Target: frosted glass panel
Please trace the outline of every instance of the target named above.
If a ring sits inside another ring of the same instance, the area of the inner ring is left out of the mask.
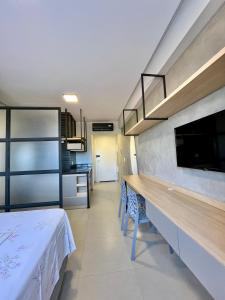
[[[39,175],[27,175],[11,176],[10,190],[11,196],[11,204],[18,204],[35,203],[40,202],[59,201],[59,174],[41,174]]]
[[[2,109],[0,109],[0,138],[5,138],[6,136],[6,110]]]
[[[43,142],[12,142],[11,145],[10,165],[11,171],[25,171],[42,170],[59,169],[59,162],[58,141],[45,141]]]
[[[5,205],[5,177],[1,176],[0,177],[0,205]]]
[[[26,138],[37,137],[35,138],[42,137],[40,138],[49,137],[58,137],[58,110],[11,110],[11,138]]]
[[[5,143],[0,143],[0,172],[5,172]]]

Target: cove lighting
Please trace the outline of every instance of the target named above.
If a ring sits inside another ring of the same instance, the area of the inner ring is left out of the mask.
[[[74,94],[64,94],[63,97],[66,102],[74,102],[74,103],[78,102],[78,97]]]

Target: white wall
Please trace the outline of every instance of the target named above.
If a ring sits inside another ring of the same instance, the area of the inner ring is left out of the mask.
[[[92,140],[91,136],[94,134],[101,134],[101,132],[93,132],[92,129],[92,123],[95,122],[95,121],[91,122],[87,122],[87,152],[81,153],[77,153],[76,158],[76,163],[79,164],[93,164],[93,160],[92,145]],[[104,134],[118,134],[119,131],[120,133],[120,130],[118,126],[118,122],[112,121],[110,122],[114,123],[114,131],[112,132],[104,132]],[[77,135],[80,135],[79,123],[77,123]],[[106,121],[109,122],[111,121]]]

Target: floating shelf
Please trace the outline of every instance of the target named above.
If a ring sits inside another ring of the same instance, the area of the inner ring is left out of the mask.
[[[75,186],[80,187],[86,187],[88,185],[85,183],[79,183]]]
[[[146,117],[151,118],[168,118],[187,107],[217,90],[225,85],[225,48],[223,48],[206,63],[191,76],[153,109],[148,113]],[[144,120],[142,119],[132,127],[126,131],[126,134],[131,135],[137,135],[152,127],[158,123],[163,121],[161,120]]]
[[[75,152],[86,152],[87,150],[87,127],[85,117],[82,117],[82,111],[80,108],[80,136],[76,136],[76,122],[73,118],[72,115],[65,110],[65,113],[61,113],[61,120],[63,121],[61,124],[61,130],[64,134],[61,138],[61,143],[66,143],[66,146],[67,150]]]
[[[84,142],[85,140],[85,138],[84,137],[80,137],[74,136],[75,137],[67,138],[67,141],[71,142],[69,141],[74,142]]]

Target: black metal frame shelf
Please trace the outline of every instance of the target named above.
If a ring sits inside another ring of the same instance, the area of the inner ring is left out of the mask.
[[[131,134],[132,135],[126,134],[126,125],[125,116],[125,112],[129,112],[134,111],[136,114],[136,121],[138,124],[138,110],[136,109],[123,109],[123,126],[124,136],[134,136]]]
[[[146,116],[146,112],[145,95],[145,90],[144,81],[144,77],[150,77],[161,78],[163,81],[163,86],[164,100],[167,96],[166,86],[166,82],[165,75],[158,74],[154,74],[142,73],[141,76],[141,87],[142,97],[143,115],[143,120],[148,120],[146,121],[153,120],[168,120],[168,118],[164,118],[158,117],[151,118]],[[138,110],[136,109],[123,109],[123,122],[124,136],[136,136],[139,134],[126,134],[125,116],[125,112],[128,111],[135,111],[136,113],[136,123],[138,123]]]
[[[61,140],[66,142],[66,146],[69,142],[74,143],[79,143],[80,141],[81,147],[82,148],[74,150],[70,150],[68,151],[79,152],[87,152],[87,126],[85,117],[82,116],[82,111],[80,108],[80,130],[81,136],[79,137],[75,136],[73,137],[69,137],[68,131],[69,133],[68,126],[68,116],[69,114],[66,108],[65,110],[66,123],[65,130],[66,136]],[[75,123],[76,125],[76,121],[74,118]]]
[[[146,116],[145,98],[145,92],[144,81],[144,77],[149,77],[162,78],[163,82],[163,85],[164,99],[167,97],[166,84],[165,75],[156,74],[152,74],[142,73],[141,76],[141,84],[142,96],[143,114],[143,119],[146,120],[168,120],[168,118],[162,118],[158,117],[150,118]]]

